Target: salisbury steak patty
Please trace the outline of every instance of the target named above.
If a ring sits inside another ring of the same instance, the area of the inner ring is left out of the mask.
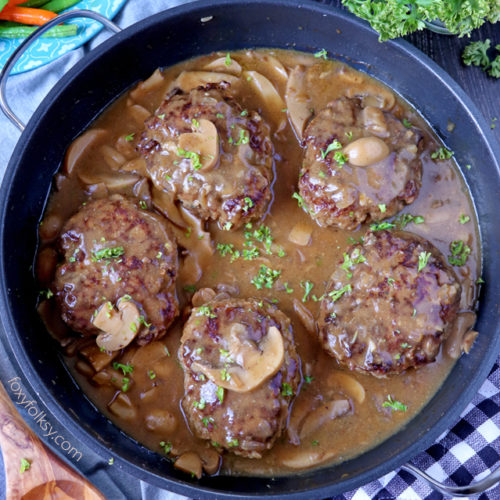
[[[299,363],[292,338],[290,320],[272,305],[254,300],[229,299],[210,302],[194,310],[184,328],[179,357],[185,372],[184,381],[185,395],[182,401],[183,409],[189,420],[192,431],[201,438],[210,440],[213,446],[226,449],[236,454],[253,458],[260,458],[263,452],[271,448],[286,425],[290,403],[297,389],[299,381]]]
[[[100,331],[91,324],[96,312],[105,303],[112,309],[120,297],[125,297],[137,305],[143,317],[137,328],[138,343],[144,344],[163,335],[178,313],[178,303],[175,294],[175,279],[177,271],[177,254],[176,245],[167,232],[165,225],[155,214],[139,208],[131,201],[116,194],[110,198],[90,202],[66,222],[58,245],[64,261],[57,268],[53,287],[65,322],[74,330],[86,335],[100,334]]]
[[[264,213],[271,198],[270,182],[272,177],[273,149],[269,136],[269,127],[257,113],[244,110],[227,94],[228,84],[223,83],[218,85],[212,84],[194,89],[187,93],[177,89],[167,96],[153,117],[144,122],[146,129],[137,148],[146,159],[148,171],[156,187],[169,193],[201,218],[215,220],[223,229],[235,229],[251,219],[260,218]]]
[[[342,98],[333,101],[310,122],[305,131],[304,140],[306,151],[299,181],[299,191],[307,206],[312,217],[322,226],[334,225],[351,230],[368,219],[380,220],[394,215],[406,204],[412,203],[418,194],[421,184],[421,166],[418,144],[421,136],[414,127],[408,128],[390,112],[371,106],[361,108],[361,100]]]
[[[448,266],[440,252],[429,242],[413,234],[406,232],[377,231],[367,233],[363,244],[357,244],[350,247],[331,278],[321,305],[318,323],[320,341],[329,354],[351,369],[381,375],[399,373],[406,369],[434,361],[441,343],[447,336],[458,309],[461,288],[452,270]]]

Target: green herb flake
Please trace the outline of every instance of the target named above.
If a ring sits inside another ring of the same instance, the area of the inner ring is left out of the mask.
[[[129,364],[130,363],[124,364],[117,362],[113,362],[113,369],[119,371],[117,370],[122,370],[123,375],[131,374],[134,370],[134,366]]]
[[[151,323],[147,323],[144,316],[142,315],[140,315],[139,318],[139,324],[141,324],[145,326],[146,328],[150,328],[152,324]]]
[[[183,288],[183,290],[189,293],[192,293],[196,292],[197,288],[195,285],[185,285]]]
[[[395,219],[394,220],[395,225],[397,225],[399,229],[404,229],[409,223],[420,224],[425,222],[424,217],[420,216],[414,216],[411,214],[406,213],[400,215]]]
[[[432,159],[444,160],[449,159],[454,155],[454,153],[446,148],[442,147],[440,147],[440,148],[432,153],[431,156]]]
[[[319,50],[318,52],[314,53],[314,57],[317,58],[322,58],[325,60],[329,59],[328,58],[328,55],[327,50],[323,48],[324,49]]]
[[[156,116],[162,120],[165,118],[165,114],[161,114]]]
[[[108,464],[108,465],[112,466],[114,463],[114,459],[112,456],[110,459],[109,457]]]
[[[381,213],[385,213],[386,211],[386,204],[378,204],[378,207],[381,212]]]
[[[217,317],[217,315],[213,312],[211,307],[207,305],[202,305],[204,306],[200,306],[197,310],[197,315],[203,315],[209,317],[207,318],[212,318],[212,319]]]
[[[394,223],[386,222],[382,222],[380,223],[374,223],[370,225],[370,230],[373,232],[383,230],[389,230],[394,228],[395,224]]]
[[[278,278],[281,274],[281,270],[274,270],[265,265],[261,265],[257,276],[252,279],[251,282],[257,289],[268,288],[272,288],[273,284]]]
[[[207,428],[209,425],[210,424],[214,424],[214,420],[213,417],[203,417],[202,420],[203,425]]]
[[[148,377],[152,380],[154,380],[156,377],[156,375],[154,371],[152,370],[148,370],[147,375],[148,373]]]
[[[224,118],[224,115],[221,113],[217,113],[216,116],[217,118],[222,119]]]
[[[468,215],[462,214],[461,214],[459,218],[460,225],[461,224],[465,224],[470,221],[470,217]]]
[[[199,410],[204,410],[206,406],[206,402],[204,398],[202,397],[201,396],[200,401],[194,401],[193,404],[194,407]]]
[[[220,403],[223,404],[224,396],[224,388],[219,386],[216,391],[216,394],[218,398]]]
[[[302,302],[306,302],[308,299],[308,297],[314,286],[314,285],[311,281],[307,280],[308,281],[302,281],[301,280],[300,285],[305,291],[303,298],[302,297]]]
[[[239,137],[237,141],[234,143],[237,147],[238,146],[242,144],[248,144],[250,139],[248,131],[244,130],[245,129],[240,129],[239,133]]]
[[[159,444],[162,449],[163,449],[164,453],[168,455],[171,452],[172,448],[172,443],[170,442],[161,441]]]
[[[122,380],[122,385],[121,389],[123,392],[127,392],[129,388],[130,384],[130,378],[126,377],[123,377]]]
[[[450,250],[451,254],[448,258],[448,262],[452,265],[457,266],[464,266],[471,251],[470,247],[461,240],[456,240],[450,243]]]
[[[248,112],[247,110],[243,110],[240,114],[240,116],[244,117],[247,116],[248,116]]]
[[[199,128],[200,124],[198,120],[196,118],[192,118],[192,121],[191,119],[192,124],[195,128]]]
[[[407,405],[404,404],[396,400],[393,400],[391,396],[389,394],[387,397],[387,401],[384,401],[382,405],[385,409],[386,407],[391,409],[391,411],[401,411],[406,412],[407,410]]]
[[[296,192],[294,192],[292,196],[292,198],[297,200],[299,208],[301,208],[307,212],[309,213],[309,210],[305,202],[300,194]]]
[[[319,441],[317,440],[313,440],[311,443],[312,446],[317,446],[319,445]]]
[[[199,170],[202,166],[201,162],[200,161],[200,156],[198,153],[190,151],[185,150],[181,148],[178,148],[176,152],[177,156],[188,159],[190,159],[192,167],[195,169],[193,170]]]
[[[235,447],[239,446],[239,442],[238,439],[234,438],[227,440],[227,443],[229,447]]]
[[[223,368],[221,371],[221,379],[224,381],[229,381],[231,378],[231,376],[227,370],[227,368]]]
[[[232,62],[230,53],[227,53],[225,59],[225,65],[227,66],[231,66]]]
[[[282,388],[281,392],[282,396],[286,397],[290,397],[294,395],[293,390],[290,384],[285,382],[283,383],[282,384]]]
[[[130,134],[126,136],[125,135],[125,140],[128,142],[132,141],[134,139],[135,133],[132,133]]]
[[[20,467],[20,473],[22,474],[30,469],[31,465],[31,462],[28,460],[24,458],[21,458]]]
[[[254,203],[252,199],[248,197],[245,197],[243,201],[244,201],[245,205],[243,207],[243,212],[246,213],[254,206]]]
[[[423,270],[426,266],[431,255],[431,254],[432,253],[423,251],[419,253],[418,260],[418,267],[417,272],[419,272]]]
[[[345,132],[345,135],[349,141],[351,141],[353,136],[353,132],[351,131],[347,132]]]
[[[349,284],[337,290],[334,290],[328,293],[328,296],[333,300],[331,301],[335,302],[341,298],[345,293],[349,293],[353,290],[350,284]]]
[[[333,156],[338,165],[341,167],[348,161],[348,157],[343,153],[339,151],[336,151]]]
[[[125,252],[123,246],[104,248],[95,252],[92,252],[92,256],[91,259],[94,263],[104,259],[108,260],[115,259],[119,259]]]
[[[304,380],[307,384],[313,383],[312,382],[314,379],[314,377],[310,376],[306,376],[305,375]]]
[[[387,284],[388,282],[389,286],[393,287],[395,282],[395,279],[391,277],[388,277],[387,280]]]
[[[410,128],[412,127],[412,123],[405,118],[403,118],[402,122],[404,127],[406,128]]]
[[[293,293],[294,290],[293,289],[289,287],[288,282],[285,282],[283,285],[285,290],[287,294],[289,294]]]
[[[342,149],[342,145],[336,138],[333,142],[329,144],[325,151],[324,152],[321,148],[320,151],[322,159],[325,159],[328,154],[332,151]]]
[[[475,284],[476,283],[478,285],[483,284],[486,282],[480,277],[476,280]]]

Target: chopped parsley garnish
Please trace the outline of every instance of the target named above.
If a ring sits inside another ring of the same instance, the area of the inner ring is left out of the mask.
[[[223,368],[221,371],[221,379],[224,381],[229,381],[231,379],[231,375],[228,373],[227,368]]]
[[[110,464],[110,466],[114,464],[114,459],[112,456],[110,459],[109,457],[108,464],[109,466]]]
[[[243,110],[240,114],[240,116],[244,117],[248,115],[248,111],[247,110]]]
[[[312,446],[317,446],[319,445],[319,441],[317,440],[313,440],[311,443]]]
[[[308,299],[308,297],[314,286],[314,285],[311,281],[307,280],[306,281],[302,281],[301,280],[300,285],[305,291],[304,295],[302,299],[302,302],[306,302]]]
[[[430,155],[432,159],[445,160],[451,158],[454,154],[452,151],[447,149],[448,148],[441,147]]]
[[[225,59],[225,64],[226,66],[230,66],[232,63],[231,57],[230,53],[227,53]]]
[[[288,282],[285,282],[284,285],[283,284],[285,290],[287,294],[293,293],[294,290],[288,286]]]
[[[410,348],[411,348],[411,345],[405,342],[401,343],[401,348],[405,349]]]
[[[144,200],[140,200],[139,203],[140,208],[145,210],[146,208],[147,210],[147,205],[145,201]]]
[[[45,290],[42,290],[38,293],[40,293],[40,296],[47,298],[45,299],[50,299],[54,295],[52,291],[49,289]]]
[[[352,140],[353,134],[353,132],[351,131],[347,132],[345,132],[345,136],[347,137],[349,141]]]
[[[135,135],[135,133],[132,133],[128,135],[125,138],[125,140],[129,142],[133,140]]]
[[[305,382],[309,384],[314,380],[314,377],[309,376],[305,376],[304,379]]]
[[[159,114],[161,115],[157,115],[157,117],[163,120],[165,118],[165,114]]]
[[[221,113],[217,113],[216,116],[217,118],[222,119],[224,118],[224,115]]]
[[[465,224],[470,221],[470,217],[468,215],[462,214],[461,213],[459,220],[460,224]]]
[[[324,152],[321,148],[320,151],[322,159],[325,159],[328,154],[332,151],[342,149],[342,144],[336,139],[331,143],[329,144],[325,151]]]
[[[227,440],[227,443],[229,447],[235,447],[239,446],[239,442],[238,439],[234,438]]]
[[[341,266],[342,269],[345,270],[349,279],[352,277],[352,273],[350,270],[354,265],[365,262],[366,258],[361,254],[359,248],[355,248],[351,255],[345,253],[343,254],[344,260],[343,264]]]
[[[144,316],[142,315],[140,315],[139,318],[139,324],[141,324],[145,326],[146,328],[150,328],[152,324],[151,323],[147,323]]]
[[[163,448],[164,453],[168,455],[172,449],[172,443],[170,442],[161,441],[159,444],[161,448]]]
[[[340,151],[336,151],[333,156],[338,165],[341,167],[348,161],[348,157],[343,153]]]
[[[124,373],[122,374],[125,375],[133,373],[134,369],[133,365],[128,364],[124,364],[117,362],[113,362],[113,369],[118,370],[116,371],[120,370]]]
[[[190,159],[191,161],[192,166],[195,170],[199,170],[202,166],[201,162],[200,161],[200,156],[199,154],[195,152],[187,151],[181,148],[178,148],[176,152],[178,156],[183,158]]]
[[[249,209],[251,209],[254,205],[254,204],[251,198],[247,197],[245,197],[243,201],[244,201],[245,205],[244,204],[243,209],[244,213],[247,213]]]
[[[381,213],[385,213],[386,211],[386,204],[378,204],[378,207],[381,212]]]
[[[451,254],[448,258],[448,262],[452,265],[457,266],[463,266],[466,262],[469,255],[471,251],[470,247],[461,240],[456,240],[450,243],[450,248]]]
[[[477,285],[482,284],[486,283],[485,282],[480,276],[476,281],[476,283]]]
[[[223,229],[227,231],[228,231],[232,228],[233,224],[234,223],[227,221],[229,222],[227,222],[223,225]]]
[[[30,469],[31,463],[30,461],[24,458],[21,458],[20,471],[21,474]]]
[[[197,289],[195,285],[185,285],[183,288],[183,290],[187,292],[192,293],[196,292]]]
[[[156,375],[154,371],[152,370],[148,370],[148,377],[152,380],[154,380],[156,377]]]
[[[404,127],[406,128],[410,128],[412,127],[412,123],[405,118],[403,118],[402,122]]]
[[[261,265],[259,271],[258,275],[251,280],[251,282],[259,290],[263,288],[263,287],[268,288],[272,288],[273,284],[278,278],[281,274],[281,271],[272,269],[265,265]]]
[[[391,396],[389,394],[387,397],[387,401],[384,401],[382,405],[384,408],[387,407],[391,409],[391,411],[401,411],[406,412],[407,410],[407,406],[400,402],[396,400],[393,400]]]
[[[204,426],[207,427],[208,427],[209,424],[214,424],[214,420],[213,417],[203,417],[202,420]]]
[[[122,380],[122,385],[121,389],[123,392],[127,392],[129,388],[130,382],[130,378],[127,377],[123,377]]]
[[[395,279],[391,277],[388,277],[387,279],[387,283],[392,287],[394,285],[395,281]]]
[[[273,241],[273,237],[271,236],[271,232],[270,228],[262,224],[258,229],[254,230],[253,235],[255,239],[263,244],[268,254],[271,254],[271,246]]]
[[[314,56],[316,58],[322,58],[326,60],[327,60],[327,50],[325,49],[321,49],[321,50],[315,53]]]
[[[138,329],[137,328],[137,324],[133,322],[129,325],[129,329],[135,334],[136,334]]]
[[[215,318],[218,316],[213,312],[211,307],[207,305],[203,305],[198,308],[197,313],[199,315],[204,315],[208,317],[209,318]]]
[[[242,254],[244,260],[252,260],[258,257],[260,254],[259,250],[255,247],[251,247],[250,249],[243,249]]]
[[[395,224],[397,225],[399,229],[403,229],[408,223],[420,224],[425,222],[424,217],[420,216],[414,216],[410,214],[407,213],[399,215],[397,218],[394,219]]]
[[[429,259],[432,253],[423,251],[419,253],[418,260],[418,267],[417,272],[419,272],[423,270],[427,264]]]
[[[237,141],[238,142],[233,143],[237,146],[238,146],[242,144],[248,144],[250,139],[249,140],[249,135],[247,131],[243,129],[240,129],[239,133],[239,137]]]
[[[295,192],[294,192],[292,196],[292,198],[297,200],[299,207],[303,209],[307,212],[309,212],[309,210],[301,195],[299,193]]]
[[[383,222],[379,223],[374,223],[370,225],[370,229],[371,231],[388,230],[392,229],[396,226],[395,225],[394,223],[386,222]]]
[[[206,406],[206,402],[202,396],[200,399],[200,401],[195,401],[194,400],[193,405],[196,409],[201,410],[205,409]]]
[[[282,382],[282,390],[281,392],[282,396],[287,397],[293,396],[294,393],[293,392],[291,385],[288,383],[284,382],[283,384]]]
[[[122,246],[105,248],[92,253],[91,261],[96,262],[105,259],[117,259],[124,255],[124,249]]]
[[[192,118],[191,123],[192,121],[193,126],[196,128],[198,128],[200,125],[199,121],[195,118]]]
[[[352,290],[352,288],[350,284],[349,284],[337,290],[334,290],[328,293],[328,295],[333,301],[334,302],[338,300],[346,293],[350,293]]]
[[[224,388],[219,386],[216,391],[216,394],[218,398],[220,403],[222,404],[224,399]]]
[[[224,257],[229,254],[229,255],[233,255],[234,253],[234,245],[232,244],[226,244],[218,243],[217,245],[217,249],[222,257]]]

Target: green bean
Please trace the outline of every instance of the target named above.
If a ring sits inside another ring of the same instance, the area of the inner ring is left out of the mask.
[[[19,5],[21,7],[27,7],[34,8],[39,7],[46,3],[47,3],[48,0],[27,0],[27,1]]]
[[[49,11],[53,12],[58,13],[78,3],[81,0],[51,0],[47,3],[43,4],[42,8]]]
[[[39,28],[36,27],[31,27],[20,25],[11,27],[0,26],[0,38],[26,38]],[[42,35],[42,37],[60,38],[74,36],[76,35],[78,26],[73,24],[67,24],[61,25],[52,28]]]

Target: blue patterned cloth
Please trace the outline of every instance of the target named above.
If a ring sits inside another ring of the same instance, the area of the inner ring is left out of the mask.
[[[439,437],[435,444],[412,460],[413,464],[436,479],[449,485],[464,485],[483,478],[500,464],[500,357],[489,376],[471,403],[464,411],[457,422],[450,422],[450,430]],[[86,46],[67,53],[49,65],[34,72],[13,76],[8,86],[9,101],[25,122],[48,91],[67,70],[108,35],[104,31]],[[334,500],[393,500],[438,500],[444,497],[435,492],[422,480],[405,471],[396,470],[356,490],[337,496]],[[184,3],[186,0],[129,0],[115,20],[120,27],[125,27],[162,9]],[[3,176],[8,160],[19,137],[19,131],[0,115],[0,177]],[[181,496],[155,488],[142,482],[140,486],[141,493],[110,499],[155,500],[183,500]],[[479,496],[481,500],[500,500],[500,485]],[[132,478],[124,478],[124,483],[136,480]]]

